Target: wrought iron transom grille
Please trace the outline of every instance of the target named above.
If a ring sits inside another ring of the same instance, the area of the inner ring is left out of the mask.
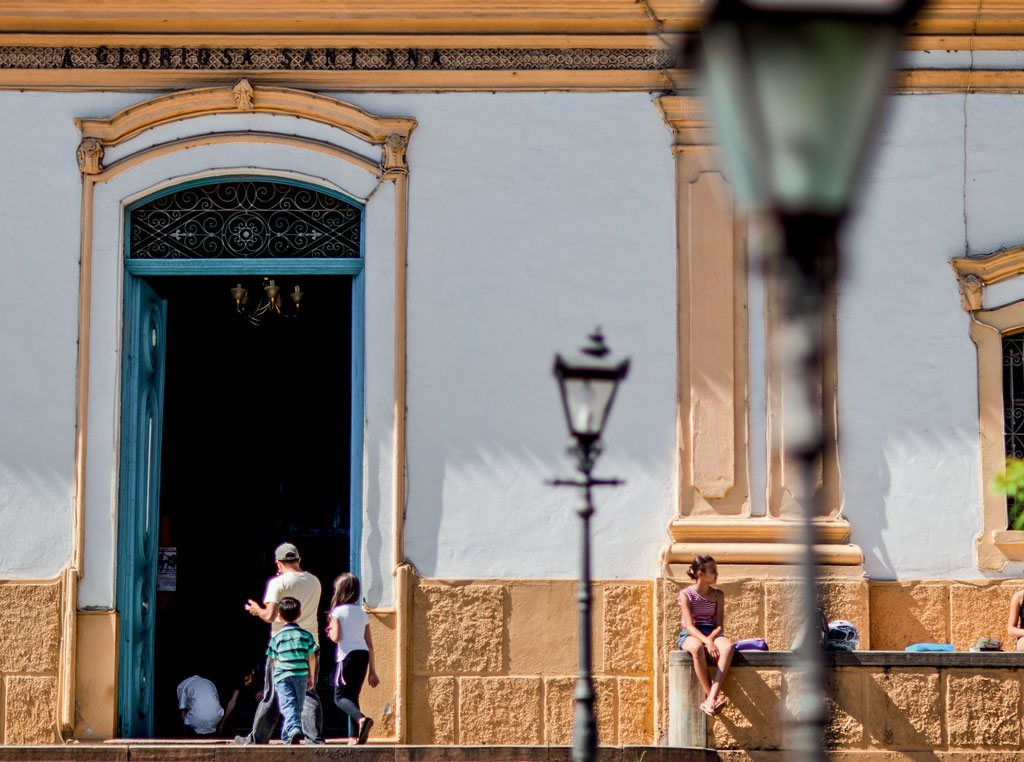
[[[360,257],[361,209],[343,200],[302,186],[267,181],[234,181],[187,188],[150,201],[130,211],[129,259],[356,258]]]
[[[1024,333],[1017,333],[1003,337],[1002,347],[1003,351],[1003,385],[1005,453],[1007,458],[1024,458]]]

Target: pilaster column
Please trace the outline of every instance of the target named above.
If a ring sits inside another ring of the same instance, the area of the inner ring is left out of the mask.
[[[717,164],[709,125],[699,98],[688,94],[659,97],[658,105],[674,135],[672,147],[676,169],[677,248],[677,461],[678,505],[668,528],[672,541],[662,554],[665,565],[687,564],[699,553],[711,553],[720,564],[767,565],[778,567],[781,575],[798,555],[798,526],[787,519],[799,509],[789,494],[781,413],[785,382],[771,361],[777,299],[771,287],[766,288],[766,341],[768,345],[768,432],[749,432],[748,348],[750,323],[747,308],[748,241],[747,220],[735,207],[728,180]],[[838,516],[838,462],[835,443],[835,297],[830,294],[825,339],[826,358],[822,370],[822,403],[830,446],[821,470],[828,511],[820,523],[820,562],[833,566],[861,566],[861,549],[849,544],[850,525]],[[768,470],[768,516],[752,517],[748,474],[751,467]],[[750,436],[767,436],[768,463],[750,464],[747,444]]]

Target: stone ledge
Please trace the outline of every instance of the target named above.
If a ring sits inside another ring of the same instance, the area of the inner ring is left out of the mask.
[[[825,654],[826,665],[832,667],[927,667],[982,668],[1024,668],[1024,652],[916,652],[894,651],[856,651],[852,652],[829,652]],[[796,655],[791,651],[737,651],[731,666],[770,667],[788,667],[796,665]],[[674,650],[669,652],[669,665],[691,663],[691,657],[687,651]]]

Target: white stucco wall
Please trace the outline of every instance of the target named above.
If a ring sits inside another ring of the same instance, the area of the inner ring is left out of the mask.
[[[613,352],[632,357],[630,376],[622,385],[606,435],[607,449],[597,470],[627,480],[626,487],[597,490],[593,574],[606,578],[650,578],[658,574],[658,554],[668,539],[665,527],[674,510],[675,278],[674,166],[668,130],[651,97],[645,94],[551,94],[381,96],[352,98],[375,112],[413,114],[420,122],[410,144],[410,239],[408,269],[408,495],[406,517],[406,554],[420,575],[445,578],[575,577],[579,526],[576,491],[546,486],[545,479],[574,474],[552,366],[555,352],[573,352],[599,323]]]
[[[595,324],[602,323],[613,347],[632,356],[635,364],[612,417],[603,470],[629,480],[628,486],[599,496],[595,573],[604,576],[652,577],[673,500],[672,476],[674,365],[674,267],[673,174],[668,132],[649,95],[485,94],[354,96],[338,95],[374,112],[415,116],[420,122],[410,146],[409,355],[409,448],[407,554],[421,574],[436,576],[572,576],[577,527],[574,493],[545,487],[543,479],[572,473],[550,365],[555,350],[572,351]],[[19,151],[8,154],[8,182],[0,200],[5,228],[5,325],[0,346],[20,361],[0,379],[5,399],[0,486],[7,532],[0,540],[0,577],[52,577],[69,560],[71,544],[78,269],[81,186],[73,155],[79,139],[73,117],[109,115],[149,94],[0,93],[1,128]],[[368,194],[295,150],[226,146],[195,149],[147,162],[96,188],[85,563],[80,605],[111,606],[115,563],[120,279],[118,209],[125,200],[168,182],[207,171],[251,168],[326,177],[358,196]],[[392,272],[374,278],[368,263],[366,332],[367,412],[363,571],[371,603],[390,602]],[[108,161],[153,143],[212,130],[262,129],[324,138],[324,128],[288,118],[231,115],[168,125],[110,152]],[[394,219],[367,212],[368,235],[391,257]],[[372,201],[380,209],[392,201],[390,186],[382,186]],[[47,242],[46,258],[23,255]],[[344,135],[332,141],[352,148]]]
[[[0,382],[0,514],[4,531],[0,535],[0,578],[51,578],[70,561],[73,531],[71,506],[74,468],[76,363],[77,356],[81,183],[74,156],[80,137],[72,120],[75,116],[107,114],[145,96],[138,94],[88,94],[18,93],[0,92],[0,137],[7,148],[0,159],[0,173],[7,180],[0,185],[0,327],[0,354],[4,359]]]
[[[578,536],[575,491],[548,487],[544,480],[573,473],[551,365],[555,351],[570,352],[600,323],[612,348],[634,362],[613,411],[598,472],[627,479],[626,487],[598,491],[593,574],[605,578],[653,578],[674,502],[675,312],[674,173],[669,132],[648,94],[333,94],[370,111],[418,119],[409,149],[407,556],[421,575],[441,578],[574,577]],[[898,96],[867,179],[863,205],[846,230],[847,269],[839,301],[840,420],[843,506],[872,578],[977,578],[973,541],[981,526],[975,355],[947,259],[964,253],[964,99],[960,96]],[[73,116],[107,116],[147,94],[0,92],[0,133],[14,149],[0,161],[9,182],[0,187],[0,263],[0,350],[7,359],[0,381],[0,509],[6,531],[0,537],[0,578],[51,578],[68,562],[71,548],[80,195]],[[137,174],[104,197],[97,265],[100,288],[93,300],[95,388],[91,389],[86,565],[81,605],[110,605],[113,601],[118,290],[114,210],[126,197],[176,177],[216,167],[293,171],[343,186],[351,180],[293,151],[209,149],[189,151]],[[392,282],[388,268],[368,279],[366,328],[367,410],[363,572],[371,604],[390,602]],[[1009,129],[1024,112],[1024,98],[1007,95],[967,99],[967,248],[973,255],[1024,242],[1016,183],[1024,173],[1024,138]],[[367,230],[384,259],[393,252],[392,187],[383,185],[367,214]],[[322,128],[285,119],[231,116],[223,121],[195,120],[201,129],[271,129],[323,138]],[[752,380],[751,452],[764,458],[764,380]],[[763,355],[760,292],[751,296],[751,369],[759,374]],[[1024,286],[986,294],[986,307],[1024,296]],[[755,512],[763,512],[764,468],[754,465]],[[150,140],[194,133],[179,123]]]
[[[870,578],[977,578],[984,575],[975,566],[974,541],[981,528],[980,502],[985,488],[980,479],[976,349],[969,336],[969,315],[960,309],[956,282],[947,260],[966,253],[981,254],[1024,242],[1024,221],[1018,189],[1024,166],[1024,138],[1011,127],[1024,115],[1024,100],[1018,97],[973,95],[965,103],[963,95],[892,97],[890,118],[885,122],[878,151],[867,175],[861,209],[846,230],[846,276],[841,285],[839,308],[840,441],[845,513],[853,525],[853,540],[863,548]],[[1019,576],[1020,564],[1009,564],[998,576]],[[1018,285],[1017,294],[1002,294],[1007,301],[1024,296]],[[967,127],[967,162],[965,175],[965,119]],[[986,307],[997,306],[986,294]]]

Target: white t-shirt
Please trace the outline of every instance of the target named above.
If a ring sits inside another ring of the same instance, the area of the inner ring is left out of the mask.
[[[301,608],[301,616],[295,623],[311,634],[318,645],[319,639],[317,624],[317,610],[320,603],[321,585],[318,579],[308,572],[287,571],[268,580],[264,603],[279,603],[284,597],[293,597],[299,601]],[[276,619],[272,624],[272,635],[278,631],[284,624]]]
[[[181,682],[177,687],[177,693],[179,709],[186,710],[184,723],[198,734],[211,734],[216,732],[218,725],[224,714],[216,688],[212,682],[199,676],[194,675]]]
[[[338,622],[339,630],[339,638],[336,648],[336,661],[340,666],[346,654],[359,650],[369,650],[365,638],[365,630],[370,621],[367,613],[358,604],[343,604],[336,607],[330,612],[330,616]]]

